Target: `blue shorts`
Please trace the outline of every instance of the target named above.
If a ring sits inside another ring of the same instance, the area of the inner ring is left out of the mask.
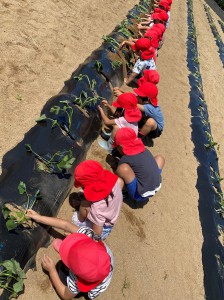
[[[128,184],[126,184],[126,188],[128,193],[131,197],[133,199],[137,201],[145,201],[151,196],[145,197],[142,196],[138,193],[137,188],[137,180],[135,177],[134,180]],[[160,174],[162,173],[162,169],[158,168]]]

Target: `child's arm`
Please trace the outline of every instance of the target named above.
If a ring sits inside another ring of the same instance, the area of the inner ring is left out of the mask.
[[[65,300],[69,300],[74,298],[76,295],[71,292],[68,287],[64,285],[60,279],[57,271],[54,262],[49,256],[45,255],[44,256],[42,259],[42,266],[47,272],[48,270],[49,276],[50,278],[53,286],[60,297],[61,298]]]
[[[134,72],[132,72],[128,78],[124,78],[124,83],[127,85],[131,83],[138,74]]]
[[[78,218],[80,222],[84,222],[85,221],[90,210],[91,203],[90,202],[86,200],[82,200],[79,208]]]
[[[141,112],[144,112],[145,110],[143,105],[139,104],[137,104],[137,106]]]
[[[120,49],[126,45],[127,45],[131,46],[135,44],[135,42],[133,41],[125,40],[127,41],[123,41],[119,46]]]
[[[114,114],[116,110],[116,107],[113,106],[109,104],[107,100],[102,100],[102,102],[100,102],[110,110],[112,114]]]
[[[103,110],[99,105],[98,108],[98,109],[101,115],[103,121],[105,125],[114,125],[116,124],[113,118],[112,120],[108,118],[105,114]]]
[[[80,228],[68,221],[58,218],[43,216],[39,214],[33,210],[29,209],[26,215],[35,221],[39,223],[40,223],[57,228],[57,229],[61,229],[67,232],[71,233],[78,232],[76,231]]]

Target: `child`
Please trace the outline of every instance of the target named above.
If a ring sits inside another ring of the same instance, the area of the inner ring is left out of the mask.
[[[56,239],[53,244],[54,249],[58,252],[63,263],[61,268],[57,271],[54,261],[49,256],[45,255],[42,259],[42,266],[49,274],[52,284],[60,298],[67,300],[71,299],[81,292],[87,293],[90,300],[93,299],[103,292],[109,285],[112,277],[113,269],[113,256],[110,250],[103,241],[98,241],[94,232],[92,229],[85,227],[79,228],[75,225],[65,220],[51,217],[43,216],[32,210],[28,210],[27,216],[39,223],[54,227],[71,233],[64,240]]]
[[[72,221],[79,226],[86,225],[94,230],[94,232],[100,236],[104,240],[110,233],[117,220],[123,199],[122,193],[123,181],[115,174],[103,168],[99,162],[92,160],[85,160],[76,167],[74,175],[75,183],[75,187],[81,187],[83,190],[84,196],[80,204],[79,212],[74,213]]]
[[[138,86],[141,86],[143,83],[150,82],[154,84],[158,84],[160,77],[159,73],[155,70],[145,70],[143,71],[143,75],[138,81]],[[119,96],[123,93],[125,93],[122,89],[118,87],[114,87],[113,91],[115,96]]]
[[[165,163],[165,159],[160,155],[153,157],[149,150],[145,148],[140,138],[137,137],[134,131],[130,128],[123,128],[118,130],[115,136],[115,140],[114,144],[122,156],[118,164],[116,172],[120,178],[124,180],[126,187],[127,191],[131,197],[137,201],[144,201],[153,196],[161,187],[161,174],[163,167]]]
[[[112,125],[113,127],[112,133],[110,138],[107,143],[103,140],[98,140],[99,145],[105,149],[106,150],[110,151],[113,149],[112,147],[114,136],[118,128],[126,127],[130,127],[134,129],[137,134],[138,130],[138,122],[142,117],[142,116],[141,112],[137,106],[138,100],[136,96],[132,93],[122,93],[117,99],[117,100],[110,105],[109,104],[105,99],[101,103],[110,109],[113,114],[117,108],[123,108],[124,110],[124,115],[118,118],[113,119],[109,119],[105,114],[103,110],[100,106],[98,106],[102,119],[105,125],[109,126]]]
[[[152,83],[148,82],[146,82],[139,86],[139,88],[133,90],[138,97],[139,101],[138,107],[144,114],[140,124],[139,122],[139,135],[142,137],[147,136],[150,138],[154,138],[159,137],[162,133],[164,126],[164,118],[159,106],[158,105],[157,94],[158,96],[158,89],[156,85]]]
[[[156,69],[155,58],[155,48],[151,46],[151,41],[147,38],[139,38],[135,43],[131,41],[124,41],[121,45],[121,47],[126,44],[132,45],[131,46],[133,50],[138,52],[140,56],[140,57],[136,62],[133,68],[131,73],[128,78],[124,78],[124,83],[128,85],[138,76],[146,69],[149,70],[154,70]]]

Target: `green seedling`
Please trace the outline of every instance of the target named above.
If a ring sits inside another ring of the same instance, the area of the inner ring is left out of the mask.
[[[148,8],[146,8],[143,4],[139,4],[138,7],[140,11],[144,13],[147,12],[148,12]]]
[[[48,154],[44,157],[35,152],[30,145],[31,144],[25,144],[27,152],[32,152],[39,161],[38,166],[39,171],[44,171],[51,174],[54,173],[63,173],[65,169],[66,171],[67,172],[68,172],[72,166],[75,160],[73,156],[71,148],[70,150],[58,151],[52,155]]]
[[[132,18],[139,22],[141,22],[141,18],[136,14],[133,12],[131,12],[130,15]]]
[[[9,299],[16,298],[18,297],[20,292],[24,291],[24,285],[23,283],[26,276],[25,272],[22,269],[20,265],[16,260],[12,258],[13,259],[2,261],[4,262],[0,262],[0,288],[5,290],[9,292],[10,294]]]
[[[89,86],[92,92],[94,93],[94,89],[96,85],[96,83],[95,79],[91,80],[90,79],[88,76],[89,75],[83,74],[78,75],[80,76],[76,76],[72,78],[79,80],[77,81],[81,81],[85,78],[87,79]]]
[[[119,42],[115,41],[117,40],[113,38],[106,35],[103,35],[102,39],[107,43],[110,44],[113,48],[117,49],[119,46]]]
[[[22,101],[23,100],[22,95],[17,95],[16,98],[18,101]]]
[[[70,132],[71,127],[72,123],[73,109],[73,107],[69,105],[71,103],[67,100],[63,100],[65,101],[60,101],[60,103],[65,104],[62,108],[58,106],[53,106],[50,110],[50,112],[56,114],[54,115],[58,115],[60,111],[61,112],[67,115],[68,121],[68,127],[66,131],[69,132]]]
[[[199,58],[197,56],[193,58],[193,61],[197,64],[199,64]]]
[[[126,36],[127,38],[132,36],[131,32],[128,30],[127,26],[129,25],[128,20],[125,20],[121,22],[118,26],[119,30],[118,28],[118,32],[120,32]]]
[[[98,73],[99,71],[99,73],[102,72],[103,68],[103,66],[102,64],[99,60],[95,60],[95,64],[94,65]]]
[[[113,71],[114,70],[122,65],[122,62],[118,61],[114,61],[112,62],[111,63]]]
[[[214,146],[218,145],[216,144],[218,143],[214,142],[212,135],[207,131],[205,131],[205,133],[208,139],[209,143],[204,145],[207,150],[209,150],[213,148],[214,148]]]
[[[79,106],[83,109],[84,108],[88,105],[89,106],[94,106],[100,99],[104,99],[103,98],[97,95],[89,96],[88,96],[86,92],[83,91],[81,92],[79,97],[74,97],[73,99],[73,103]]]
[[[9,231],[14,229],[20,226],[26,227],[30,227],[30,218],[26,216],[27,211],[28,209],[32,209],[35,204],[37,200],[41,199],[40,192],[40,190],[37,190],[35,194],[33,196],[27,193],[26,185],[24,182],[20,181],[18,188],[19,194],[21,195],[25,194],[27,199],[26,206],[25,208],[17,206],[18,205],[12,204],[4,204],[3,208],[2,209],[3,217],[6,221],[6,226],[8,230]]]

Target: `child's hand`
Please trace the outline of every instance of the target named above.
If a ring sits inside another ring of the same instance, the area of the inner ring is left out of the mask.
[[[122,93],[119,88],[115,89],[114,88],[113,92],[116,97],[120,96]]]
[[[48,271],[49,273],[53,271],[54,269],[55,271],[55,264],[53,260],[48,256],[44,254],[44,256],[41,261],[41,264],[44,270]]]
[[[29,217],[34,220],[38,222],[38,221],[41,216],[40,214],[31,209],[29,209],[26,214],[27,217]]]
[[[103,99],[101,103],[105,106],[108,106],[108,101],[104,99],[104,101]]]
[[[127,41],[123,41],[119,46],[119,50],[120,49],[125,46],[126,42]]]
[[[128,78],[124,78],[124,84],[128,85],[127,84],[128,82]]]
[[[99,104],[98,107],[97,107],[100,113],[102,114],[103,112],[103,110],[101,106]]]

